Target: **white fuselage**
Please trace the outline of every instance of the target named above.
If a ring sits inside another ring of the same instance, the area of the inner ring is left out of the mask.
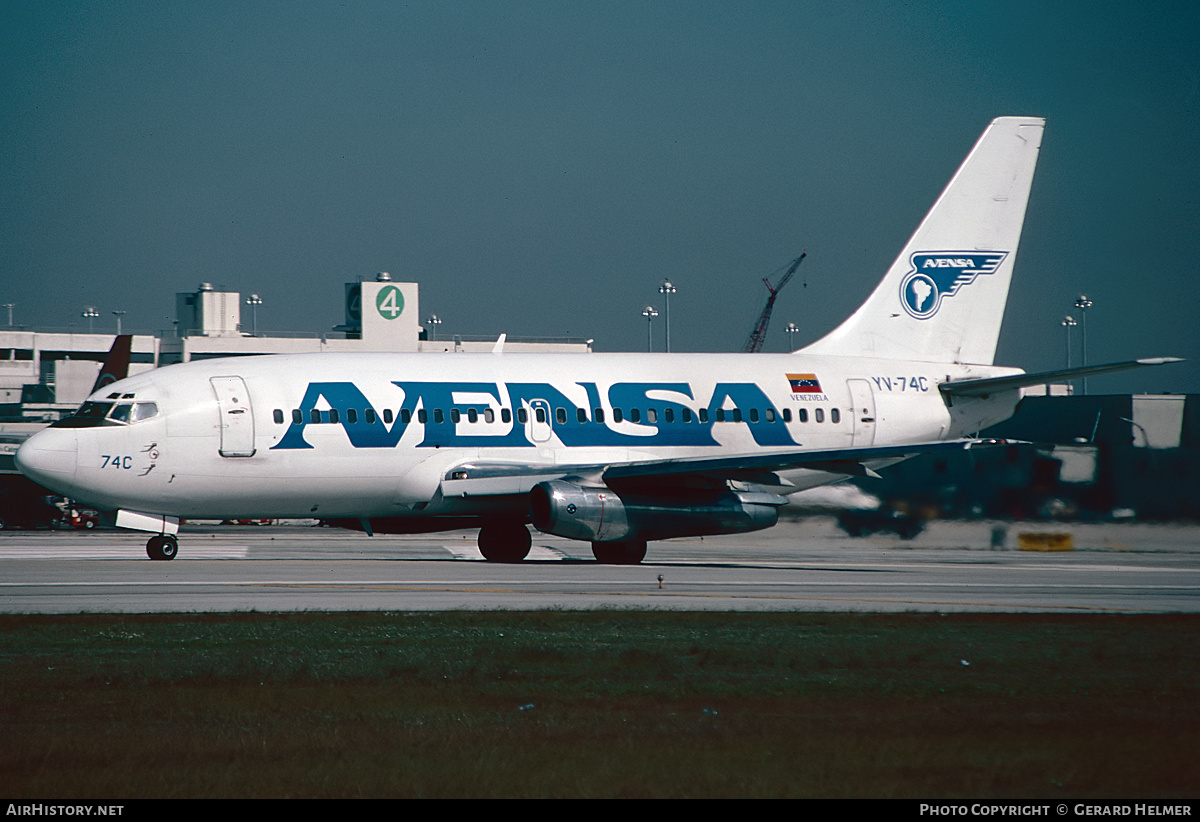
[[[937,386],[944,381],[1012,374],[1016,369],[807,355],[619,354],[379,354],[273,356],[214,360],[172,366],[123,380],[90,397],[97,425],[54,427],[34,435],[20,457],[23,471],[53,490],[99,508],[185,518],[474,516],[504,510],[523,516],[528,480],[494,485],[481,495],[455,484],[455,468],[469,464],[544,466],[548,477],[566,468],[700,457],[730,457],[936,441],[964,436],[1011,415],[1018,393],[946,404]],[[844,478],[824,471],[798,469],[779,472],[790,492]]]

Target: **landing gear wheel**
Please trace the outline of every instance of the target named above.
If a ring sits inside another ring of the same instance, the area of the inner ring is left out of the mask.
[[[647,544],[645,540],[629,540],[627,541],[603,542],[592,542],[592,550],[597,562],[605,564],[640,564],[645,557],[647,550]]]
[[[174,559],[178,552],[178,543],[176,538],[172,535],[158,535],[151,538],[147,543],[146,550],[150,559],[166,561]]]
[[[478,548],[485,559],[492,562],[500,562],[513,563],[522,561],[529,553],[532,541],[529,531],[522,522],[496,522],[484,525],[480,530],[478,538]]]

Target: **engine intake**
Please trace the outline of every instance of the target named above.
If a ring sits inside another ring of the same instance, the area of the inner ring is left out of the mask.
[[[763,493],[689,489],[671,493],[617,493],[607,488],[582,487],[559,479],[540,483],[530,491],[532,524],[542,532],[573,539],[600,542],[634,539],[653,540],[689,536],[740,533],[773,527],[778,519],[778,507],[787,501],[782,497]]]

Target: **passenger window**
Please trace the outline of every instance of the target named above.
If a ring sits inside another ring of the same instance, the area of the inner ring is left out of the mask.
[[[517,422],[522,425],[526,424],[528,420],[528,413],[526,408],[522,407],[517,410]]]
[[[714,410],[714,422],[724,422],[726,418],[725,410],[723,408],[719,408]]]
[[[383,416],[384,423],[390,425],[393,421],[393,413],[391,409],[384,409]],[[407,411],[403,412],[404,422],[406,424],[411,421],[411,413]]]
[[[683,408],[681,412],[681,416],[682,422],[686,423],[690,423],[692,420],[692,412],[690,408]]]
[[[427,410],[423,408],[418,410],[417,414],[417,418],[419,423],[423,424],[427,423],[428,419],[428,415]]]
[[[300,409],[293,409],[292,414],[292,424],[303,424],[303,415]]]
[[[347,409],[346,415],[348,424],[357,424],[357,409]]]
[[[836,424],[840,422],[840,410],[836,408],[831,409],[830,416],[832,423]]]
[[[310,419],[312,423],[317,424],[321,423],[321,412],[316,408],[310,410]]]
[[[749,409],[749,421],[752,423],[757,423],[759,420],[758,409]]]
[[[443,424],[445,417],[442,409],[433,409],[433,419],[435,424]]]
[[[629,410],[629,418],[631,422],[636,423],[640,423],[641,418],[640,409],[634,408]]]
[[[376,422],[376,414],[373,409],[367,408],[364,413],[364,420],[366,424],[370,425],[374,425]]]
[[[815,422],[820,423],[824,423],[824,410],[820,408],[816,408],[814,414]]]
[[[587,414],[586,409],[582,408],[577,408],[577,421],[580,423],[587,423]]]
[[[782,413],[782,418],[785,423],[791,423],[791,410],[787,408],[784,408],[781,413]]]
[[[764,415],[765,421],[768,423],[774,423],[776,420],[776,415],[774,409],[769,408],[765,410]]]
[[[535,412],[536,422],[543,423],[547,422],[546,410],[541,407],[535,408]]]
[[[556,408],[556,420],[558,424],[565,424],[567,420],[567,416],[566,409],[562,407]]]
[[[798,410],[798,421],[805,424],[808,420],[808,413],[806,408],[802,408]]]
[[[455,424],[459,423],[461,416],[459,409],[455,408],[451,408],[449,414],[451,422]]]
[[[273,419],[276,424],[282,424],[284,421],[284,415],[282,409],[275,409],[273,412]]]
[[[613,413],[613,420],[615,423],[619,423],[623,421],[623,416],[622,412],[620,408],[615,407],[612,409]]]
[[[467,413],[468,423],[477,423],[479,418],[478,410],[474,408],[470,408]]]
[[[672,408],[665,408],[664,411],[664,421],[667,423],[674,423],[674,412]]]
[[[335,409],[330,409],[328,413],[329,415],[329,421],[331,424],[335,424],[339,423],[339,412]]]
[[[495,415],[493,409],[489,407],[484,412],[484,418],[486,423],[493,423],[495,420]]]
[[[506,424],[511,423],[512,417],[511,410],[507,408],[501,408],[501,419],[502,423]]]
[[[657,423],[657,410],[652,408],[647,410],[647,423]]]
[[[595,408],[593,411],[593,420],[597,423],[604,423],[605,419],[605,413],[603,408]]]
[[[706,424],[709,420],[708,409],[704,408],[698,409],[698,419],[701,424]]]

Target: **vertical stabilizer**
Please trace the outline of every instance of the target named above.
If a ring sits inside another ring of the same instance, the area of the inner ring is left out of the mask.
[[[93,393],[114,382],[126,378],[131,358],[131,351],[132,335],[117,335],[104,362],[90,393]]]
[[[848,320],[823,338],[803,349],[804,353],[942,362],[992,364],[1045,121],[1035,117],[1004,117],[993,120],[871,296]]]

